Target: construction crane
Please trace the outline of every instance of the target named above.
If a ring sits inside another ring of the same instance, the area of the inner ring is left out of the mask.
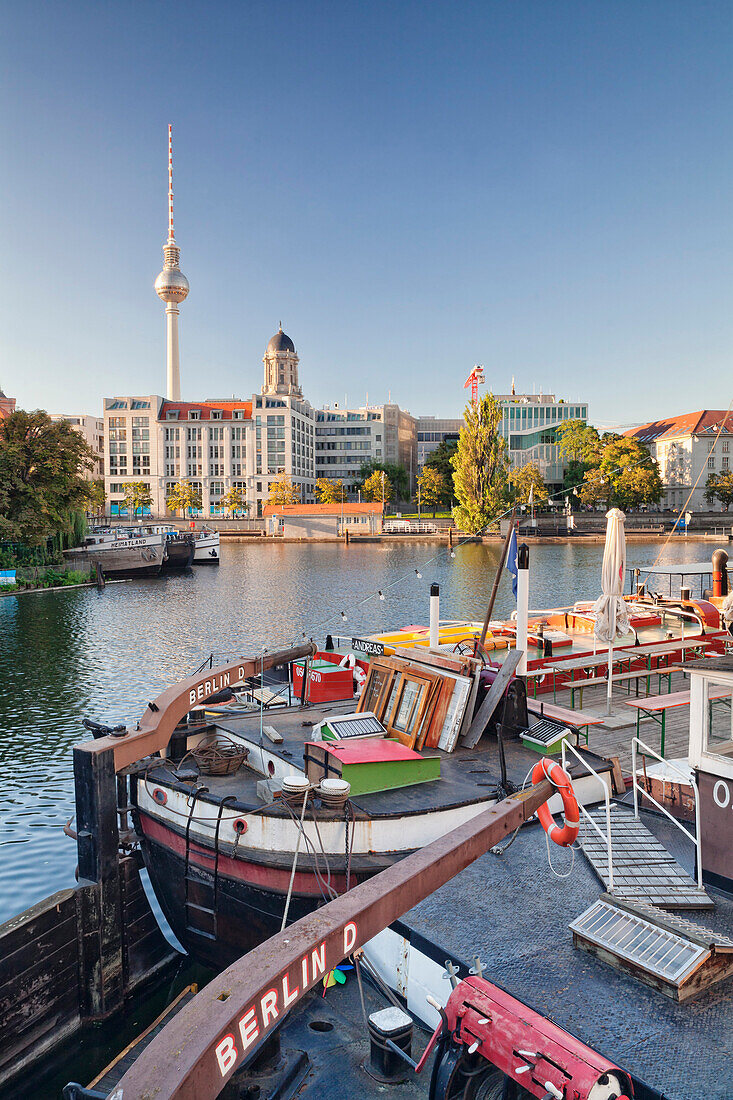
[[[463,388],[471,387],[471,400],[474,405],[478,402],[478,386],[485,383],[482,365],[474,365],[474,366],[465,383]]]

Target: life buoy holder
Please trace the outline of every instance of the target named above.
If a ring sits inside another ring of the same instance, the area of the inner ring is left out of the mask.
[[[575,842],[579,831],[579,809],[570,778],[558,763],[547,758],[543,758],[534,767],[532,773],[532,783],[536,784],[547,778],[555,787],[562,800],[564,816],[564,826],[558,826],[549,810],[548,801],[537,810],[537,816],[549,839],[560,846],[569,847]]]

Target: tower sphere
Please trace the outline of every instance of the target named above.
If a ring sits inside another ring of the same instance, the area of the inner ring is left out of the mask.
[[[187,297],[189,290],[189,281],[178,268],[165,267],[158,276],[155,281],[154,287],[157,294],[164,302],[181,302]]]

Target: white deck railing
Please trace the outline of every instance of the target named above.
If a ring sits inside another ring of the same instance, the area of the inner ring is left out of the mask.
[[[568,743],[567,739],[562,740],[562,766],[564,771],[569,774],[566,765],[566,749],[572,753],[596,779],[603,789],[605,801],[606,825],[606,834],[578,800],[578,806],[579,810],[605,843],[608,855],[608,892],[613,894],[613,862],[610,805],[610,793],[608,785],[574,746]]]
[[[694,776],[690,773],[686,773],[672,761],[664,758],[641,741],[638,737],[633,737],[632,742],[632,779],[635,817],[639,819],[639,790],[643,794],[679,828],[686,838],[692,841],[696,848],[696,865],[698,889],[703,890],[700,824],[699,793]],[[681,822],[674,817],[667,809],[656,800],[646,788],[638,783],[637,755],[640,748],[643,755],[649,755],[677,774],[685,785],[691,785],[694,794],[695,806],[695,836],[691,835]]]

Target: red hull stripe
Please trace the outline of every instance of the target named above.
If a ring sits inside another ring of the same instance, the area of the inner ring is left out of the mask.
[[[219,874],[257,888],[285,895],[290,881],[290,871],[282,868],[270,867],[220,853],[218,863]],[[169,828],[140,811],[139,817],[142,830],[146,837],[172,851],[185,860],[185,839]],[[323,897],[314,873],[296,871],[293,888],[294,892],[302,896]],[[214,853],[192,842],[189,847],[189,862],[213,873],[215,861]],[[345,875],[331,873],[331,885],[339,893],[344,892],[346,884]],[[326,877],[325,860],[323,860],[322,876]],[[352,874],[352,886],[359,880]]]

